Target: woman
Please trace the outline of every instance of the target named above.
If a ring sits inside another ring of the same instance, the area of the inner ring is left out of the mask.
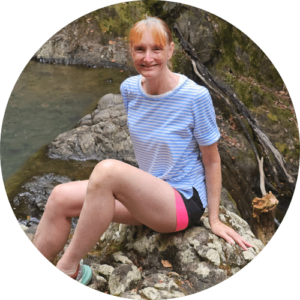
[[[71,217],[80,216],[72,241],[57,265],[61,271],[85,284],[91,279],[91,268],[82,265],[81,260],[96,243],[112,222],[136,225],[144,224],[158,232],[174,232],[197,224],[208,203],[209,209],[209,219],[212,231],[230,243],[236,242],[245,250],[252,246],[233,230],[222,223],[218,218],[221,184],[221,170],[217,142],[220,137],[210,96],[207,89],[196,84],[185,76],[174,73],[168,68],[168,62],[172,56],[174,47],[170,30],[163,20],[148,17],[134,25],[129,35],[131,53],[134,65],[140,75],[128,78],[121,84],[121,92],[128,117],[128,124],[136,156],[140,169],[116,160],[105,160],[97,164],[88,180],[63,184],[55,187],[49,198],[34,240],[35,245],[48,260],[52,261],[65,245],[70,231]]]

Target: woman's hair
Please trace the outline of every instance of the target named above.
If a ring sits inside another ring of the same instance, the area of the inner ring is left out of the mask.
[[[167,24],[162,20],[156,17],[146,17],[146,19],[144,19],[134,24],[130,31],[129,36],[129,40],[130,48],[132,49],[134,45],[140,41],[144,32],[149,31],[149,29],[152,34],[154,41],[159,45],[163,47],[172,43],[173,39],[172,38],[172,34]],[[172,70],[172,66],[171,62],[168,62],[168,64],[171,70]]]

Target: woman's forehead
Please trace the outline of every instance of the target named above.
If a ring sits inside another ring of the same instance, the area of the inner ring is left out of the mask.
[[[138,41],[137,39],[134,45],[144,45],[148,44],[153,45],[162,45],[161,40],[159,39],[154,35],[150,32],[144,32]]]
[[[135,34],[132,34],[131,39],[131,44],[134,46],[140,44],[150,43],[161,46],[165,46],[167,43],[167,38],[165,32],[153,28],[149,29],[140,31],[136,31]]]

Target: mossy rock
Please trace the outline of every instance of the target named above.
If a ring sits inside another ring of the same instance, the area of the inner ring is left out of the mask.
[[[278,120],[277,116],[270,113],[268,113],[267,116],[270,120],[277,122]]]
[[[221,199],[220,204],[226,208],[226,209],[239,215],[240,216],[241,216],[239,211],[238,211],[236,203],[228,191],[224,188],[222,188],[221,193]]]
[[[288,152],[288,146],[286,144],[282,144],[278,142],[276,142],[275,145],[276,147],[279,151],[281,153],[284,155],[286,155]]]

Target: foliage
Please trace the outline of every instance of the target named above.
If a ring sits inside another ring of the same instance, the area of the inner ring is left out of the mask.
[[[152,16],[157,17],[163,20],[172,28],[173,24],[175,20],[179,15],[182,10],[187,9],[181,5],[177,5],[173,13],[173,9],[171,12],[164,9],[164,6],[169,2],[154,0],[145,0],[143,1],[138,1],[124,2],[117,4],[105,7],[95,11],[92,13],[94,17],[99,23],[100,30],[104,33],[108,33],[114,35],[115,37],[120,36],[128,36],[130,29],[134,23],[148,16]]]
[[[279,74],[273,65],[257,45],[242,32],[231,24],[211,14],[208,14],[210,19],[214,25],[218,29],[214,31],[215,46],[214,47],[220,51],[213,51],[211,60],[218,61],[214,65],[214,69],[220,76],[226,70],[230,70],[231,73],[237,77],[241,75],[254,78],[259,83],[264,83],[266,86],[271,87],[282,88],[283,82]]]
[[[183,51],[182,47],[178,38],[173,34],[173,41],[175,45],[174,49],[174,53],[171,59],[171,62],[173,69],[174,72],[184,74],[186,75],[191,73],[192,70],[190,61],[189,61],[188,57],[184,51]]]
[[[125,2],[103,8],[93,12],[94,16],[99,23],[99,25],[101,32],[111,34],[116,37],[119,36],[128,36],[131,26],[138,21],[146,17],[147,12],[149,15],[149,10],[145,7],[144,1],[134,1],[130,2]]]

